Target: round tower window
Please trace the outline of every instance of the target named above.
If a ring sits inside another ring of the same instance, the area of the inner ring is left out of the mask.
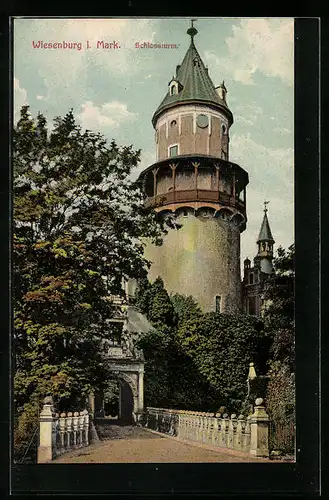
[[[170,124],[171,127],[175,127],[173,126],[177,125],[177,121],[176,120],[172,120]]]
[[[204,114],[199,114],[197,117],[196,122],[199,128],[204,128],[208,127],[209,121],[208,116]]]
[[[222,134],[226,134],[227,130],[226,125],[224,124],[221,125]]]

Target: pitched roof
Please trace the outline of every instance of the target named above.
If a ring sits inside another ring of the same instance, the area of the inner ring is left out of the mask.
[[[262,241],[269,241],[274,243],[274,241],[269,224],[269,222],[267,216],[267,210],[264,210],[264,216],[261,227],[257,242],[258,243]]]
[[[193,37],[191,35],[191,42],[183,60],[181,65],[176,67],[176,76],[175,80],[181,84],[182,88],[178,93],[171,95],[169,88],[165,97],[155,112],[152,121],[155,124],[156,119],[162,111],[178,104],[182,104],[188,101],[204,101],[222,109],[227,114],[230,121],[233,122],[233,116],[227,105],[226,101],[219,96],[204,64],[194,44]]]

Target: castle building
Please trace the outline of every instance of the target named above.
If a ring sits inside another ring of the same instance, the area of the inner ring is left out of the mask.
[[[268,210],[267,210],[266,206],[268,202],[264,202],[264,215],[257,242],[258,248],[258,252],[254,259],[254,264],[251,268],[251,262],[248,258],[244,260],[244,274],[242,284],[242,295],[243,311],[248,314],[252,315],[261,316],[264,304],[264,293],[266,286],[266,281],[268,277],[273,271],[273,266],[272,262],[273,258],[273,246],[275,242],[272,235],[267,215]]]
[[[240,234],[246,227],[246,187],[249,181],[247,172],[238,165],[229,161],[229,132],[234,119],[226,100],[227,91],[224,82],[215,87],[194,43],[194,39],[198,32],[193,25],[187,32],[190,37],[190,44],[181,64],[177,65],[175,73],[169,81],[166,95],[153,116],[152,123],[155,130],[156,162],[142,172],[140,178],[147,196],[146,206],[152,207],[165,217],[171,213],[175,213],[182,228],[169,230],[162,246],[147,244],[145,255],[152,263],[148,277],[152,281],[161,275],[168,292],[194,296],[204,311],[237,312],[241,309]]]

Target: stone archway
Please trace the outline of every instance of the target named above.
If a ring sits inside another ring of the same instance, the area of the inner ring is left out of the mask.
[[[120,387],[119,404],[118,424],[123,425],[129,425],[134,423],[134,408],[135,404],[133,391],[130,384],[121,377],[118,378]]]

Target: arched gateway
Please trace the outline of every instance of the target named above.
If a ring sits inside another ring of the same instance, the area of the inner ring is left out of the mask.
[[[135,423],[138,419],[138,415],[142,413],[144,405],[144,361],[143,352],[136,348],[136,340],[141,333],[150,331],[152,327],[145,317],[133,306],[125,305],[122,301],[117,303],[117,313],[114,321],[123,323],[121,340],[104,340],[102,347],[105,352],[111,373],[110,380],[118,382],[119,390],[118,418],[120,423],[125,424]],[[91,395],[90,402],[91,408],[96,418],[101,418],[106,416],[104,406],[104,394],[99,394]]]

